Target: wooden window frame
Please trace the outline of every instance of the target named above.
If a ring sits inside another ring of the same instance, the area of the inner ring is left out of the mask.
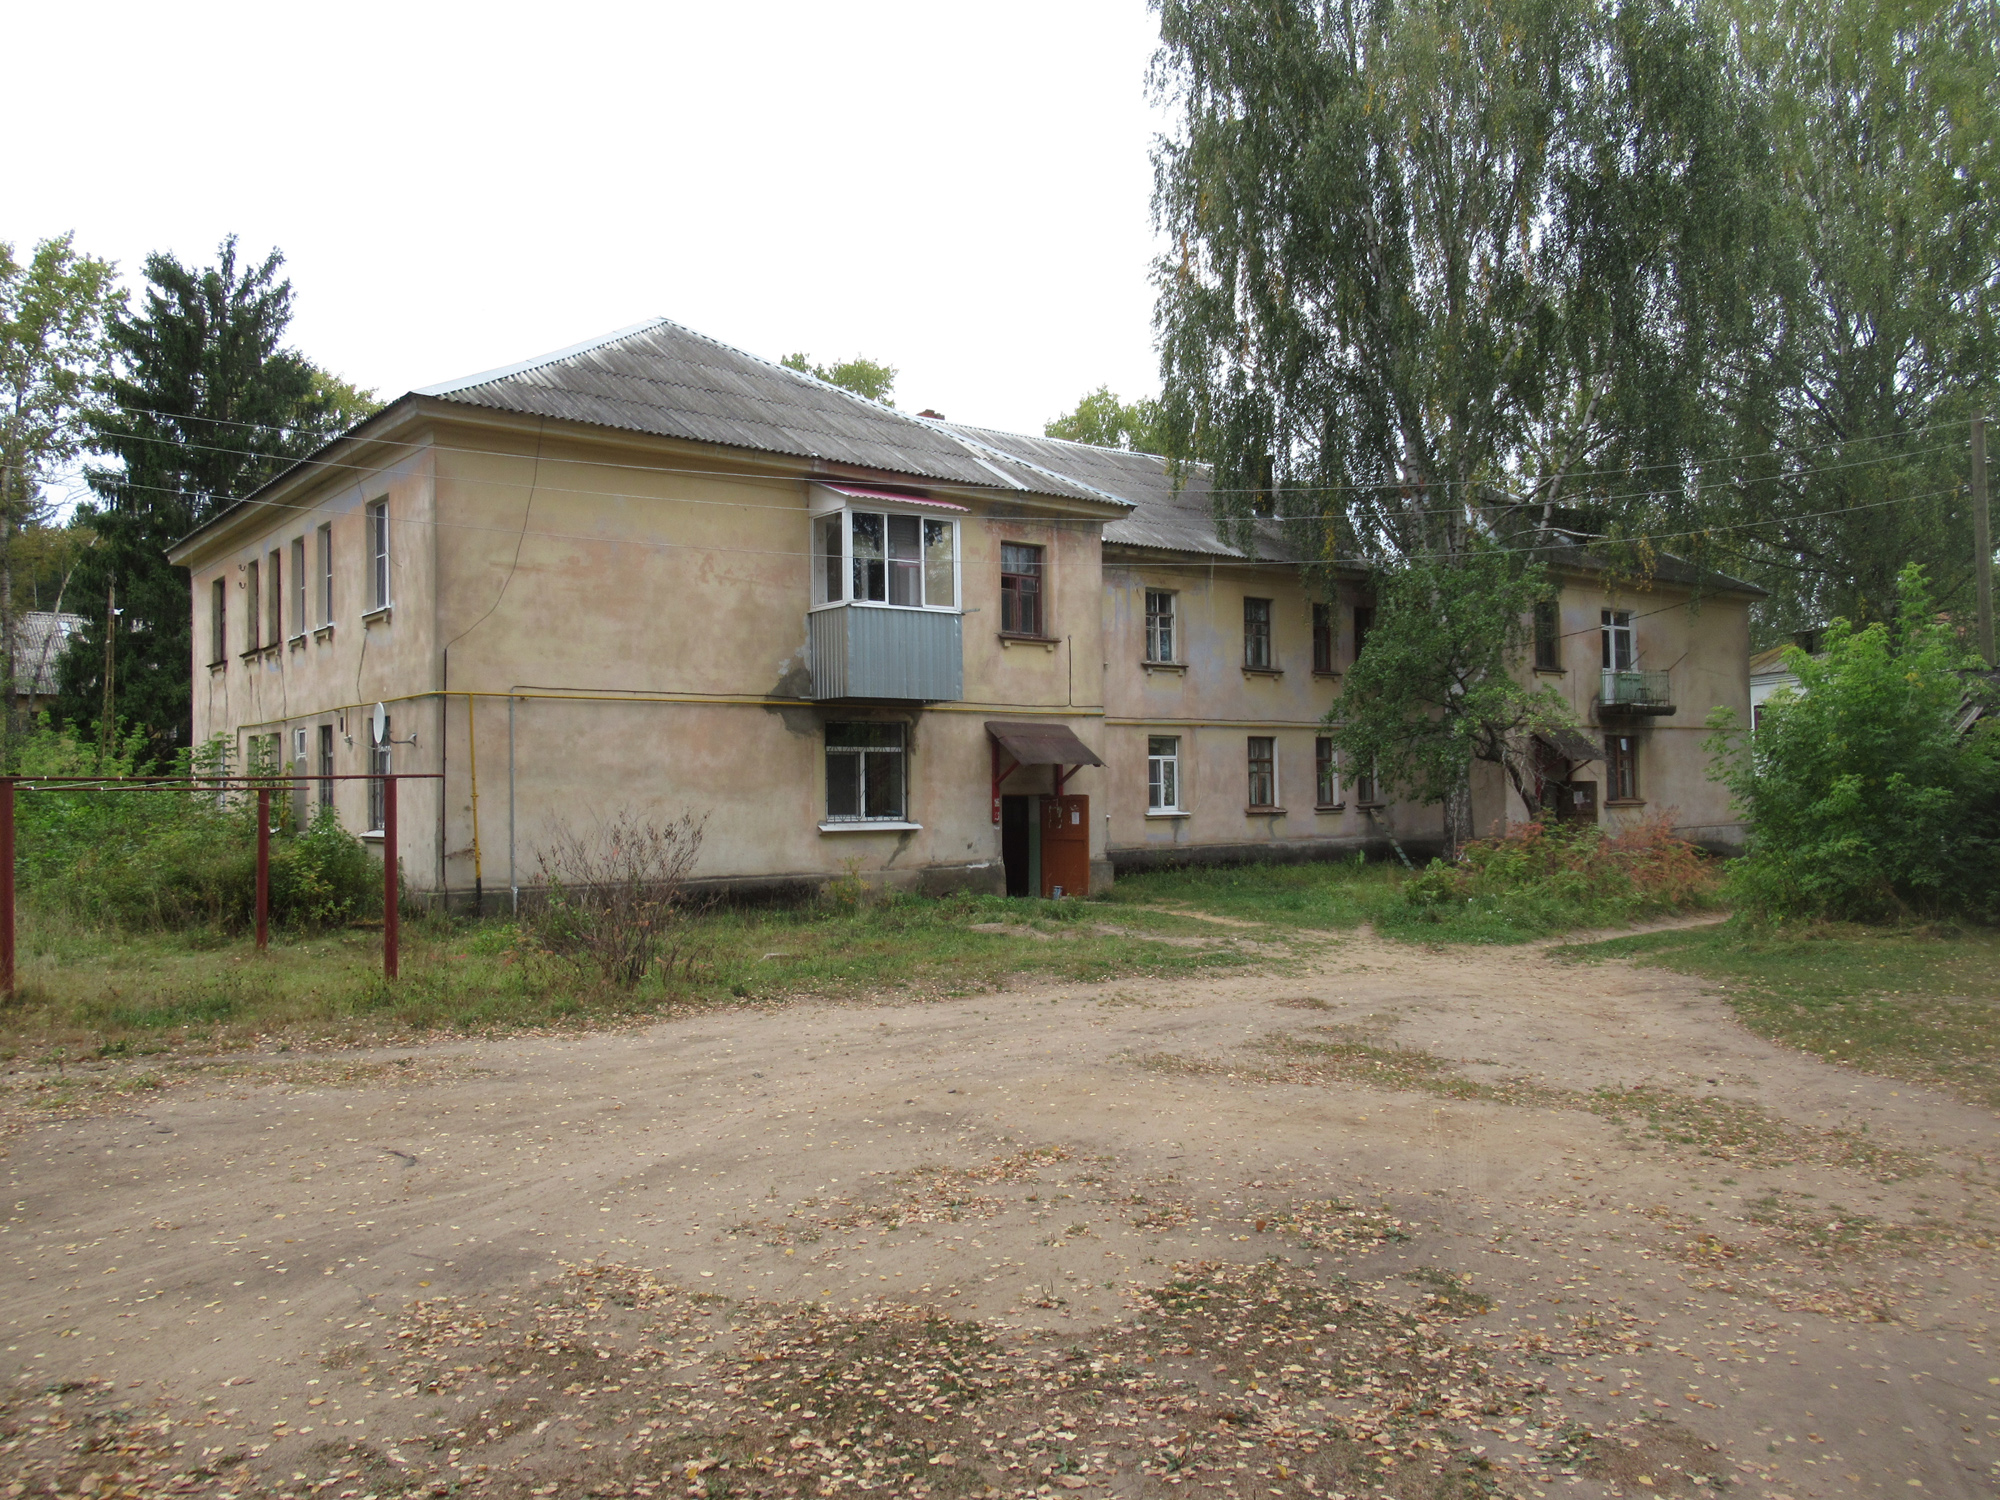
[[[1275,669],[1272,622],[1274,612],[1272,599],[1246,596],[1243,601],[1244,635],[1243,667],[1251,671],[1271,671]]]
[[[1045,583],[1046,575],[1046,548],[1039,544],[1003,542],[1001,546],[1001,635],[1046,639],[1048,630]]]
[[[1248,790],[1247,808],[1257,811],[1266,811],[1280,808],[1276,736],[1248,736],[1246,750]],[[1266,794],[1260,801],[1259,794],[1261,790]],[[1260,787],[1260,779],[1267,784]]]
[[[1337,670],[1337,616],[1333,603],[1316,601],[1311,604],[1312,628],[1313,672],[1332,676]]]
[[[1178,628],[1177,593],[1168,590],[1146,589],[1144,593],[1145,613],[1145,661],[1154,664],[1173,664],[1178,662]]]
[[[1316,806],[1323,809],[1344,807],[1340,777],[1338,751],[1331,736],[1317,736],[1315,740],[1315,772]]]

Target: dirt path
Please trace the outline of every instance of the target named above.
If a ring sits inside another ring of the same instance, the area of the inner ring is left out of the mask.
[[[1993,1116],[1769,1046],[1687,979],[1617,964],[1572,966],[1540,951],[1429,953],[1361,936],[1284,976],[1044,987],[921,1005],[820,1005],[718,1012],[630,1031],[321,1057],[267,1055],[5,1138],[0,1495],[804,1494],[1527,1495],[1990,1496],[2000,1489],[2000,1358],[1994,1354]]]

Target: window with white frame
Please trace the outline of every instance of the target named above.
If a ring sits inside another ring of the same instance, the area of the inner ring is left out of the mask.
[[[390,607],[390,531],[388,502],[386,498],[369,503],[366,511],[371,570],[370,610],[378,610]]]
[[[1171,591],[1147,590],[1145,595],[1146,615],[1146,660],[1152,662],[1171,663],[1176,661],[1176,595]]]
[[[1180,739],[1174,736],[1148,736],[1148,812],[1173,812],[1182,810],[1179,797],[1180,777]]]
[[[905,608],[956,609],[958,600],[958,526],[952,519],[882,510],[845,509],[816,517],[813,524],[814,604],[827,605],[848,602],[881,604]]]
[[[835,722],[826,724],[827,822],[904,821],[906,808],[904,726],[899,723],[865,722]]]
[[[1633,670],[1635,666],[1632,611],[1604,609],[1601,613],[1602,665],[1603,670],[1624,672]]]

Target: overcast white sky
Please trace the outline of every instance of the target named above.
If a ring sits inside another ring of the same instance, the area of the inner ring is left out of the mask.
[[[64,229],[135,277],[144,254],[159,248],[204,265],[230,230],[251,254],[282,248],[295,289],[294,343],[316,361],[388,398],[415,386],[508,363],[660,314],[772,359],[800,348],[823,360],[863,353],[898,367],[897,404],[1028,432],[1102,382],[1129,399],[1158,388],[1151,334],[1150,140],[1162,124],[1144,88],[1156,31],[1144,0],[1025,0],[976,6],[888,0],[730,5],[684,3],[231,5],[142,5],[23,7],[9,23],[8,110],[12,131],[0,235],[20,248]]]

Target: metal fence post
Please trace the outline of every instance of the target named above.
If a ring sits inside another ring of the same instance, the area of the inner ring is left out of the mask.
[[[270,789],[260,786],[257,797],[257,820],[255,912],[255,947],[260,954],[267,952],[268,938],[270,832]]]
[[[397,776],[385,773],[384,780],[384,967],[385,978],[392,981],[398,977],[399,925],[398,921]]]
[[[15,870],[15,777],[0,777],[0,991],[11,997],[16,987]]]

